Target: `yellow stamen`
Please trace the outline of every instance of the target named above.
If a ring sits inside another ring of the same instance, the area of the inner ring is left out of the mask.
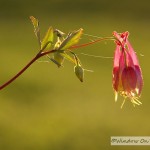
[[[115,90],[115,102],[117,102],[118,96],[118,94]]]
[[[122,109],[126,99],[124,99],[123,104],[122,102],[121,109]]]

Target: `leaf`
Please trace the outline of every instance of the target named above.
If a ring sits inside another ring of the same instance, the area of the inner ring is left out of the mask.
[[[64,58],[70,61],[75,64],[76,64],[76,61],[73,59],[75,58],[73,58],[69,55],[65,53],[61,53],[62,56],[64,56]]]
[[[60,50],[64,50],[68,49],[72,46],[78,43],[79,40],[82,34],[83,30],[81,27],[79,30],[69,33],[67,37],[65,39],[61,44],[59,48],[57,49]]]
[[[48,58],[59,67],[61,66],[56,60],[50,57]]]
[[[40,30],[39,23],[38,19],[37,19],[32,16],[30,16],[31,21],[34,27],[34,32],[38,40],[40,47],[41,45],[40,34]]]
[[[59,67],[60,67],[60,64],[51,57],[48,55],[46,55],[49,59]]]
[[[69,61],[75,64],[76,64],[76,60],[69,55],[64,52],[64,51],[59,50],[55,52],[53,56],[53,58],[52,58],[47,55],[50,60],[55,63],[58,67],[62,66],[63,62],[64,62],[64,58]]]
[[[53,28],[51,27],[50,26],[46,34],[45,35],[45,36],[42,41],[41,44],[41,50],[49,49],[51,47],[53,40],[53,36],[54,38],[53,33]]]
[[[53,58],[57,63],[58,68],[59,67],[63,65],[64,60],[64,56],[60,55],[63,54],[59,52],[55,52]]]

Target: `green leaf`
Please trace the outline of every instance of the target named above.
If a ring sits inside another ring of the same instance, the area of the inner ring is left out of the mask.
[[[55,52],[53,58],[57,63],[58,68],[59,67],[62,66],[64,61],[64,57],[60,54],[63,54],[59,52]]]
[[[51,47],[53,40],[53,36],[54,38],[53,33],[53,28],[51,27],[50,26],[46,34],[45,35],[45,36],[42,41],[41,44],[41,50],[49,49]]]
[[[61,66],[56,60],[50,57],[48,58],[59,67]]]
[[[78,43],[79,40],[83,32],[83,30],[81,27],[80,29],[76,31],[70,32],[63,42],[61,44],[59,48],[57,49],[60,50],[64,50],[68,49],[72,46]]]
[[[34,32],[38,40],[40,47],[41,45],[40,32],[39,22],[38,19],[37,19],[32,16],[30,16],[31,21],[34,27]]]
[[[53,59],[55,58],[53,58],[48,55],[47,56],[48,58],[59,67],[60,67],[60,64],[55,60]]]
[[[65,53],[61,53],[62,56],[64,56],[64,58],[70,61],[75,64],[76,64],[76,62],[74,58],[73,58],[69,55]]]

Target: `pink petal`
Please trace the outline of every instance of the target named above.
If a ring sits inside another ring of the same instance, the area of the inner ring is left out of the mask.
[[[122,44],[122,40],[123,40],[121,36],[115,31],[114,30],[113,34],[117,40],[119,40]]]
[[[123,51],[122,49],[119,61],[120,75],[126,66],[126,62],[124,49]]]
[[[114,30],[113,34],[120,43],[122,46],[123,47],[125,47],[126,41],[128,37],[129,33],[128,31],[127,33],[127,31],[120,34],[119,34],[115,31]]]
[[[113,87],[115,91],[118,91],[119,81],[119,67],[115,67],[114,69],[113,67],[113,81],[112,79],[113,83]]]
[[[114,56],[114,67],[119,67],[119,61],[121,53],[120,48],[119,44],[118,46],[117,44]]]
[[[136,88],[138,89],[137,93],[139,97],[141,94],[142,89],[143,85],[143,79],[141,69],[139,66],[135,66],[135,70],[137,75],[137,83]]]
[[[132,58],[134,65],[139,65],[139,64],[136,54],[129,41],[127,40],[126,42],[128,47],[128,51]]]
[[[126,51],[125,49],[126,60],[126,64],[129,68],[129,66],[134,68],[134,63],[132,57],[127,49]]]

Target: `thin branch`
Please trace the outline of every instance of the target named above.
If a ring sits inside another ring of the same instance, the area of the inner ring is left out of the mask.
[[[50,53],[52,53],[56,51],[57,50],[49,50],[51,51],[42,52],[40,51],[27,65],[23,68],[14,76],[9,80],[0,86],[0,90],[4,89],[4,88],[14,81],[16,79],[30,67],[35,61],[41,57]]]
[[[74,49],[88,46],[102,41],[107,40],[115,40],[114,37],[108,37],[104,38],[100,38],[91,42],[79,45],[72,46],[70,49]]]

